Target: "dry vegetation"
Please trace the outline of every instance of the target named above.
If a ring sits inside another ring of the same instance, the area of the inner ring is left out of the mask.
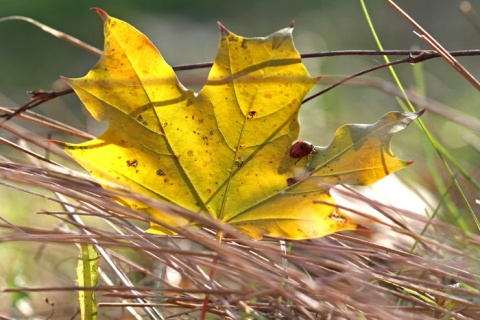
[[[51,217],[50,224],[42,225],[12,223],[0,215],[0,243],[2,247],[0,307],[0,319],[79,319],[78,289],[74,272],[79,244],[93,243],[101,256],[99,286],[85,289],[94,292],[99,303],[99,319],[194,319],[199,317],[205,294],[209,294],[208,318],[233,319],[480,319],[480,313],[480,238],[477,234],[470,234],[437,218],[427,218],[423,212],[410,212],[379,203],[347,190],[347,196],[361,201],[379,212],[375,216],[362,212],[354,212],[368,223],[368,230],[331,235],[324,238],[286,243],[273,239],[254,241],[227,226],[197,216],[179,208],[143,199],[149,205],[173,214],[197,219],[205,228],[196,231],[178,230],[179,237],[163,237],[147,234],[143,231],[150,218],[120,205],[116,200],[117,195],[142,198],[112,185],[112,191],[104,190],[58,149],[45,141],[45,136],[37,132],[53,131],[89,140],[90,135],[31,111],[25,111],[12,120],[1,122],[1,130],[8,136],[1,141],[17,151],[0,156],[0,184],[9,189],[15,189],[30,201],[34,196],[47,210],[17,213]],[[402,95],[383,82],[375,82],[376,86],[395,95]],[[421,100],[425,104],[438,112],[446,112],[437,102]],[[212,230],[222,230],[227,235],[222,243],[218,243]],[[13,110],[1,107],[0,112],[8,116]],[[213,267],[215,271],[214,281],[210,280],[209,273]],[[2,197],[1,201],[6,205],[10,199]],[[361,81],[359,85],[372,85]],[[411,92],[411,97],[421,99]]]
[[[24,153],[30,164],[21,164],[3,157],[0,166],[1,183],[58,204],[63,210],[36,213],[55,217],[59,220],[49,228],[15,225],[3,220],[0,241],[6,243],[20,242],[19,246],[36,256],[30,268],[42,274],[43,281],[37,278],[35,287],[5,289],[4,292],[28,291],[36,315],[54,319],[71,317],[77,312],[75,278],[57,274],[58,270],[43,270],[42,265],[76,257],[75,246],[80,243],[94,243],[102,256],[100,285],[94,289],[100,303],[100,318],[149,318],[197,318],[206,292],[210,295],[209,312],[223,318],[334,319],[339,318],[396,319],[415,318],[474,319],[480,316],[479,293],[459,284],[478,287],[478,251],[480,240],[478,236],[469,235],[454,227],[413,212],[403,212],[374,202],[370,203],[386,218],[383,223],[378,217],[369,217],[376,222],[369,230],[335,235],[315,240],[288,242],[286,251],[277,240],[253,241],[235,231],[208,220],[200,222],[209,227],[202,231],[179,230],[180,237],[168,238],[145,234],[133,221],[150,219],[118,204],[113,198],[128,191],[104,191],[89,177],[58,164],[42,156],[41,152],[62,156],[62,152],[45,143],[44,139],[10,122],[3,122],[3,129],[15,134],[14,145]],[[28,111],[20,117],[61,131],[70,130]],[[144,199],[151,205],[176,214],[196,217],[188,212]],[[223,230],[229,236],[220,245],[209,230]],[[219,257],[214,281],[209,280],[208,274],[215,256]],[[383,247],[382,237],[394,238],[395,242]],[[40,147],[37,152],[31,151],[31,146]]]

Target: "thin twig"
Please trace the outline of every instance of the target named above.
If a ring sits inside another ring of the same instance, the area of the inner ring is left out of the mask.
[[[429,111],[437,114],[451,121],[453,121],[472,130],[480,132],[480,120],[465,113],[455,108],[443,104],[433,99],[421,95],[415,90],[410,89],[406,91],[409,100],[415,105],[423,107]],[[393,95],[401,99],[405,99],[405,97],[399,89],[394,83],[379,79],[363,77],[349,80],[347,84],[354,86],[359,86],[376,88],[385,92]],[[319,83],[332,84],[336,83],[345,78],[340,76],[324,76]]]
[[[50,91],[36,90],[28,92],[32,95],[32,99],[14,112],[7,115],[3,115],[0,117],[5,117],[7,121],[14,117],[20,113],[24,112],[53,99],[73,92],[73,89],[69,88],[64,90],[58,91]]]
[[[339,81],[331,86],[304,100],[303,103],[329,91],[334,88],[352,79],[376,70],[398,64],[407,63],[419,63],[434,58],[441,57],[441,55],[435,51],[415,50],[387,50],[383,51],[373,50],[344,50],[340,51],[336,51],[309,53],[300,55],[303,58],[313,58],[339,56],[367,56],[390,55],[394,56],[399,55],[409,55],[409,57],[373,67],[354,74]],[[32,96],[32,100],[14,111],[9,112],[9,114],[0,115],[8,120],[24,112],[53,99],[73,92],[73,89],[66,89],[61,91],[51,91],[35,90],[31,92]],[[205,62],[201,63],[175,66],[172,68],[176,71],[182,71],[213,67],[213,62]],[[451,56],[476,56],[480,55],[480,50],[459,50],[450,52]]]
[[[350,80],[371,72],[377,70],[399,64],[406,63],[416,63],[434,58],[435,57],[428,52],[424,52],[424,53],[417,56],[411,56],[406,58],[393,61],[379,65],[363,70],[352,75],[342,79],[326,88],[307,98],[302,101],[302,104],[307,102],[335,88],[349,81]]]

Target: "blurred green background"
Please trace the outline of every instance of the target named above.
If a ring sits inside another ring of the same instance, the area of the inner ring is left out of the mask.
[[[377,49],[359,2],[355,0],[338,2],[330,1],[207,1],[53,1],[1,0],[0,5],[0,16],[21,15],[35,19],[102,49],[103,35],[101,19],[90,7],[100,7],[113,16],[131,23],[150,38],[171,65],[212,61],[215,57],[218,38],[217,20],[235,33],[244,36],[264,36],[289,25],[295,19],[294,39],[297,49],[302,53],[354,49]],[[59,76],[82,77],[94,65],[98,58],[70,44],[58,39],[23,21],[8,21],[0,23],[0,106],[15,107],[28,102],[27,90],[38,89],[50,90],[65,87]],[[394,96],[376,88],[343,85],[303,105],[301,116],[302,127],[301,136],[317,145],[329,144],[336,129],[344,123],[372,123],[388,111],[401,109]],[[415,90],[453,110],[463,112],[469,119],[480,119],[476,90],[448,64],[441,59],[434,59],[414,66],[406,64],[395,67],[405,88]],[[473,49],[479,46],[479,34],[459,9],[461,1],[424,0],[420,1],[399,1],[397,3],[449,50]],[[457,124],[455,120],[437,116],[434,112],[428,112],[422,117],[432,131],[469,171],[476,172],[479,140],[478,132]],[[431,49],[413,33],[414,28],[384,1],[366,1],[380,39],[385,49]],[[73,94],[61,99],[57,99],[39,107],[36,111],[95,134],[100,133],[106,126],[96,123],[87,115]],[[346,76],[384,62],[380,56],[350,57],[309,58],[305,63],[313,76]],[[424,148],[422,132],[413,126],[393,139],[398,156],[408,159],[417,159],[416,167],[421,168]],[[188,87],[199,91],[209,70],[203,70],[178,72],[180,79]],[[477,57],[458,58],[472,74],[480,78]],[[365,76],[387,82],[394,82],[386,68]],[[31,129],[45,137],[51,134],[59,140],[58,133],[37,127]],[[320,91],[327,84],[319,84],[311,93]],[[430,184],[426,175],[420,177],[425,184]],[[473,10],[480,10],[477,3],[473,3]],[[421,74],[423,79],[414,76],[415,72]]]
[[[264,36],[289,25],[293,19],[296,24],[294,35],[297,48],[301,53],[349,49],[377,49],[358,1],[231,1],[52,1],[2,0],[0,4],[0,16],[19,15],[30,17],[100,48],[103,40],[101,19],[88,8],[100,7],[111,15],[129,22],[150,37],[171,65],[210,61],[214,60],[218,36],[217,20],[234,32],[243,36]],[[0,24],[0,102],[2,106],[17,106],[29,101],[25,91],[33,89],[55,89],[62,85],[59,76],[83,77],[98,58],[54,37],[23,21],[8,21]],[[302,135],[318,144],[327,144],[333,134],[317,136],[315,129],[326,125],[335,128],[346,122],[371,122],[386,111],[399,108],[394,98],[376,89],[342,86],[307,104],[304,109],[303,122],[312,131],[302,130]],[[460,1],[397,1],[400,5],[449,50],[475,48],[479,43],[476,31],[459,10]],[[423,64],[427,96],[478,116],[478,109],[471,99],[475,90],[440,58]],[[412,32],[414,28],[402,18],[386,3],[379,1],[366,1],[384,49],[430,48]],[[382,62],[382,57],[333,57],[305,61],[312,75],[348,75]],[[62,103],[55,101],[36,110],[50,115],[79,127],[89,125],[81,116],[80,108],[74,97],[69,97]],[[208,70],[181,72],[180,77],[187,86],[199,90]],[[406,88],[414,85],[412,66],[403,65],[396,68]],[[478,58],[461,58],[460,60],[473,74],[478,76]],[[386,69],[368,75],[391,81],[391,77]],[[458,142],[453,136],[445,137],[455,147]],[[451,127],[454,133],[462,128]]]
[[[295,19],[294,39],[297,49],[302,53],[338,50],[365,49],[377,49],[359,2],[355,0],[345,1],[309,0],[299,1],[274,0],[268,1],[185,1],[131,1],[1,0],[0,5],[0,17],[19,15],[30,17],[102,49],[103,38],[102,21],[90,7],[100,7],[115,17],[129,22],[148,36],[171,65],[212,61],[216,55],[218,36],[217,20],[233,32],[246,37],[263,36],[290,25]],[[25,91],[34,89],[57,90],[65,86],[58,76],[83,77],[97,61],[97,57],[46,33],[34,26],[22,21],[7,21],[0,23],[0,107],[17,107],[30,100]],[[347,123],[370,123],[376,121],[386,112],[401,109],[395,98],[390,94],[374,88],[343,85],[304,105],[301,112],[302,136],[317,145],[329,144],[337,127]],[[417,91],[453,110],[462,112],[470,119],[480,119],[478,92],[442,59],[436,59],[414,66],[406,64],[395,67],[404,86]],[[459,9],[461,1],[445,0],[400,1],[396,2],[449,50],[475,49],[480,47],[480,36]],[[478,170],[480,142],[478,131],[458,124],[455,119],[448,119],[428,111],[423,117],[429,128],[457,159],[474,180],[480,180]],[[400,158],[417,160],[411,168],[402,171],[400,175],[428,190],[438,199],[439,193],[432,178],[432,169],[448,182],[448,177],[436,157],[433,165],[425,160],[432,151],[419,128],[413,125],[394,138],[394,150]],[[413,27],[385,2],[371,0],[366,2],[384,49],[431,49],[413,33]],[[49,225],[57,220],[32,214],[42,209],[61,210],[57,205],[0,186],[0,215],[17,224]],[[96,123],[86,114],[77,98],[72,95],[39,106],[35,111],[94,134],[100,133],[105,126]],[[309,58],[305,62],[312,76],[346,76],[384,62],[382,57],[350,57]],[[189,88],[200,89],[209,70],[179,72],[180,80]],[[479,57],[467,57],[458,59],[475,77],[480,78]],[[59,137],[58,133],[17,121],[46,139],[49,134],[59,140],[73,138]],[[22,154],[0,145],[0,153],[23,164],[28,162]],[[7,272],[22,272],[11,257],[9,265],[0,263],[0,287],[5,286],[1,274]],[[390,73],[385,69],[365,76],[393,83]],[[58,261],[59,275],[66,275],[65,279],[73,279],[72,270]],[[461,180],[471,204],[479,192]],[[460,213],[468,216],[458,194],[452,193],[453,199]],[[13,136],[1,130],[0,137],[16,140]],[[327,85],[321,84],[311,91],[316,93]],[[423,76],[423,82],[414,76],[416,71]],[[480,11],[480,3],[474,2],[474,10]],[[13,281],[16,274],[10,274],[5,278]],[[444,217],[451,217],[459,214],[450,212]],[[37,248],[32,247],[30,252],[35,253]]]

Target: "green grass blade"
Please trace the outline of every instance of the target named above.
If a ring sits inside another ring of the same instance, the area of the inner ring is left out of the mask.
[[[78,257],[77,272],[77,279],[79,287],[93,287],[97,285],[98,281],[98,268],[100,256],[97,252],[92,244],[82,244],[80,247],[80,252]],[[79,297],[81,316],[81,320],[93,320],[97,319],[97,302],[95,296],[95,292],[91,290],[79,290]]]
[[[478,190],[480,190],[480,185],[471,179],[471,175],[466,172],[456,160],[430,132],[420,118],[415,122],[423,131],[436,151],[453,182],[454,186],[458,191],[470,214],[475,223],[478,230],[480,230],[480,222],[474,212],[467,198],[447,160],[459,171],[461,175],[465,178]],[[408,108],[401,103],[400,104],[403,108],[405,112],[411,111],[415,112],[416,111],[401,83],[392,65],[388,67],[392,75],[408,106]],[[368,24],[371,30],[373,36],[379,49],[383,51],[384,49],[376,32],[366,6],[364,0],[360,0],[360,3]],[[456,220],[462,225],[469,225],[466,222],[465,224],[461,216],[457,215]],[[384,60],[388,63],[390,62],[389,57],[384,55]],[[398,97],[396,101],[400,101]]]

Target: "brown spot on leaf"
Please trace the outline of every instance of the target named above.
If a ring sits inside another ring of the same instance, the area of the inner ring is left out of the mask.
[[[287,185],[290,186],[291,186],[298,182],[299,181],[295,178],[289,178],[285,181],[287,181]]]
[[[138,166],[138,162],[135,158],[134,160],[127,160],[126,162],[128,167],[133,166],[131,167],[136,167]]]
[[[236,161],[235,160],[234,165],[239,168],[243,166],[244,162],[245,161]]]
[[[346,223],[346,219],[342,216],[339,215],[337,211],[334,211],[328,218],[335,221],[339,223]]]
[[[253,111],[249,111],[247,115],[247,119],[253,119],[257,114],[257,112],[252,110]]]

